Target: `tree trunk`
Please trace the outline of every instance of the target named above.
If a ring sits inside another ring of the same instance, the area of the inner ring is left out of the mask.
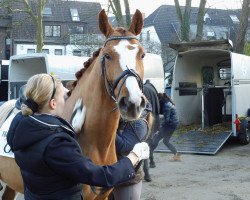
[[[118,26],[124,27],[124,23],[121,7],[120,0],[109,0],[110,5],[113,12],[115,16],[117,23]]]
[[[199,11],[198,9],[197,24],[196,40],[197,41],[201,41],[203,37],[203,28],[204,22],[205,10],[206,0],[200,0]]]
[[[37,53],[42,52],[42,49],[44,45],[44,41],[43,26],[43,21],[42,23],[43,17],[43,11],[45,6],[46,0],[40,0],[38,6],[37,21],[36,20],[37,28],[37,47],[36,51]]]
[[[179,21],[180,27],[180,35],[181,41],[189,41],[190,25],[190,19],[191,5],[191,1],[193,0],[186,0],[186,4],[184,13],[183,16],[180,8],[179,1],[177,0],[173,0],[175,1],[176,13]]]
[[[126,19],[126,27],[129,28],[131,24],[131,17],[130,10],[129,1],[128,0],[124,0],[125,9]]]
[[[243,53],[244,46],[245,42],[245,37],[248,24],[249,6],[250,0],[243,0],[242,9],[242,11],[240,20],[240,24],[238,30],[237,38],[236,39],[235,52],[238,53]]]

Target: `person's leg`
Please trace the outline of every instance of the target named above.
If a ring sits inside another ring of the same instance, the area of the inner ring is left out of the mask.
[[[144,180],[148,182],[150,182],[152,180],[150,175],[149,172],[149,166],[148,159],[146,159],[145,158],[143,167],[144,173]]]
[[[139,182],[139,183],[131,185],[125,186],[121,186],[115,187],[113,191],[114,197],[115,200],[140,200],[141,193],[142,187],[142,181]]]
[[[155,133],[151,141],[150,146],[152,149],[153,151],[158,145],[159,141],[163,138],[162,135],[162,127],[159,132]]]
[[[168,127],[166,131],[166,134],[163,139],[163,142],[169,149],[174,155],[170,160],[173,161],[181,161],[180,155],[177,151],[177,150],[174,145],[170,143],[170,139],[172,136],[172,135],[176,128],[174,127]]]
[[[149,155],[150,161],[150,167],[152,168],[156,167],[154,160],[153,153],[154,149],[158,146],[159,141],[162,139],[161,130],[159,132],[155,133],[153,137],[150,141],[150,146],[149,144],[150,148],[150,157]]]
[[[174,131],[174,129],[172,128],[166,128],[166,130],[163,140],[163,142],[169,149],[173,154],[176,154],[177,152],[176,148],[170,143],[170,138],[171,138]]]

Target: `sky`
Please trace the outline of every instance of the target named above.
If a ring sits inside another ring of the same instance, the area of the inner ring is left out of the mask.
[[[131,13],[134,13],[136,9],[138,9],[145,14],[146,17],[159,7],[162,5],[174,5],[174,0],[129,0],[130,5]],[[206,7],[209,8],[228,9],[241,9],[242,4],[242,0],[207,0],[207,2]],[[100,2],[103,8],[105,8],[107,5],[108,0],[82,0],[80,1],[95,2]],[[192,6],[195,7],[199,7],[199,4],[200,0],[192,0]],[[184,6],[186,1],[187,0],[179,0],[180,5]],[[123,2],[122,0],[120,1]]]

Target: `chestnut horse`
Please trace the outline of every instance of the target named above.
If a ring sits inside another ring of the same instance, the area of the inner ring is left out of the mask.
[[[76,73],[77,79],[76,85],[66,103],[65,116],[68,121],[71,115],[74,104],[79,97],[83,98],[84,105],[86,106],[86,116],[84,125],[82,131],[79,135],[79,143],[84,154],[92,159],[93,162],[99,165],[108,165],[117,162],[115,146],[116,131],[118,127],[120,116],[127,120],[133,120],[138,118],[145,106],[145,98],[142,92],[142,82],[144,71],[143,63],[144,51],[143,47],[139,44],[138,39],[134,36],[140,34],[143,24],[143,17],[139,10],[136,11],[133,17],[131,26],[128,30],[123,28],[112,28],[109,22],[104,10],[99,13],[99,27],[101,31],[106,37],[106,41],[103,47],[99,51],[95,52],[93,57],[85,65],[84,69]],[[86,185],[84,187],[84,195],[86,199],[106,199],[109,193],[103,188],[90,187]]]
[[[143,24],[143,18],[141,12],[137,9],[134,15],[129,29],[119,28],[114,28],[110,25],[107,15],[103,9],[99,15],[99,27],[101,32],[105,35],[106,39],[104,46],[93,54],[93,57],[86,62],[83,69],[76,73],[77,80],[74,84],[74,88],[71,92],[70,96],[66,102],[64,113],[64,119],[70,120],[73,108],[77,99],[81,97],[87,109],[84,126],[79,134],[79,143],[84,154],[92,159],[94,163],[101,165],[108,165],[116,162],[115,138],[120,116],[127,120],[133,120],[139,117],[145,106],[146,100],[142,92],[142,82],[144,71],[143,63],[144,49],[139,43],[136,35],[140,34]],[[13,159],[0,156],[0,178],[9,186],[2,199],[9,200],[14,199],[15,194],[14,190],[23,192],[23,184],[20,174],[20,170]],[[91,187],[84,185],[84,195],[85,199],[107,199],[110,190],[103,188]]]

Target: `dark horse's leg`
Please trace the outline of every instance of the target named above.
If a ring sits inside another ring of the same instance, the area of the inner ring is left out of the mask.
[[[2,200],[14,200],[17,194],[18,193],[9,187],[7,185],[6,187],[2,197]]]
[[[150,175],[149,172],[149,162],[148,164],[149,159],[145,159],[144,162],[143,168],[144,172],[144,180],[148,182],[150,182],[152,180]]]
[[[0,184],[0,192],[3,188],[3,187],[1,183]]]

